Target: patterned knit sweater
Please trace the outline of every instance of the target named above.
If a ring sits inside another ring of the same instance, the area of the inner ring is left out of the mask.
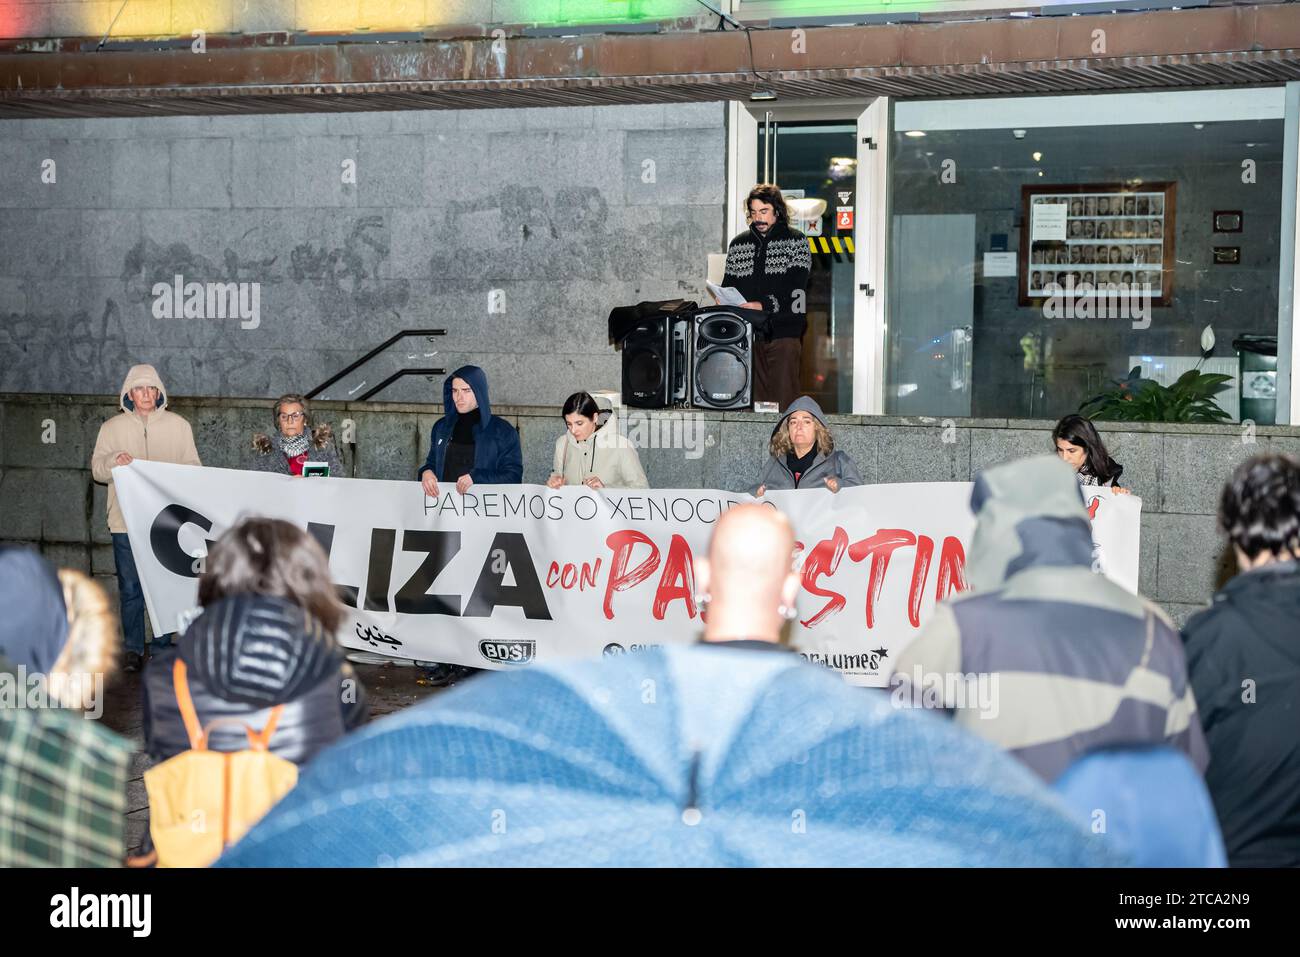
[[[801,338],[806,328],[806,294],[811,268],[811,255],[807,240],[803,233],[783,223],[776,223],[765,237],[752,228],[734,238],[728,248],[723,286],[734,286],[750,301],[760,302],[769,317],[773,338]]]

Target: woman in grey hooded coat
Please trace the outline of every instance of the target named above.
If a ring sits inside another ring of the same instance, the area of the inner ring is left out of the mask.
[[[836,493],[840,488],[864,485],[861,473],[851,458],[842,451],[836,450],[823,412],[817,402],[808,396],[802,396],[793,401],[774,429],[769,446],[770,456],[757,484],[750,493],[760,498],[767,490],[824,488]]]

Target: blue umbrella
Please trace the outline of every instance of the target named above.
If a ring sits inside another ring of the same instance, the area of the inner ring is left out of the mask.
[[[221,866],[1085,866],[1117,863],[1105,849],[1066,817],[1063,805],[1018,762],[938,716],[896,708],[886,692],[850,688],[838,676],[782,651],[752,651],[696,645],[667,647],[598,661],[575,660],[486,675],[353,734],[318,755],[305,769],[296,788],[220,860]]]

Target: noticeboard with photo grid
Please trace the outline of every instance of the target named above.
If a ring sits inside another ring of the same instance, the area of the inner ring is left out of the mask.
[[[1019,301],[1021,306],[1036,305],[1051,293],[1045,289],[1049,283],[1076,290],[1076,295],[1087,295],[1084,284],[1100,295],[1150,286],[1152,306],[1169,305],[1173,294],[1175,183],[1152,183],[1139,185],[1103,184],[1023,186],[1019,274]]]

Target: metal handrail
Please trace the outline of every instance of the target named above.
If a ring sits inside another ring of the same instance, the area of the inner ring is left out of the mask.
[[[414,335],[436,336],[448,334],[445,329],[414,329],[402,331],[394,335],[351,364],[335,375],[306,394],[306,399],[312,399],[403,338]],[[391,377],[386,382],[367,393],[361,398],[364,400],[397,377]],[[426,372],[429,370],[410,370],[416,372]]]
[[[398,379],[410,375],[445,375],[447,370],[443,368],[428,368],[424,369],[414,368],[407,368],[396,372],[362,395],[357,401],[365,401]]]

